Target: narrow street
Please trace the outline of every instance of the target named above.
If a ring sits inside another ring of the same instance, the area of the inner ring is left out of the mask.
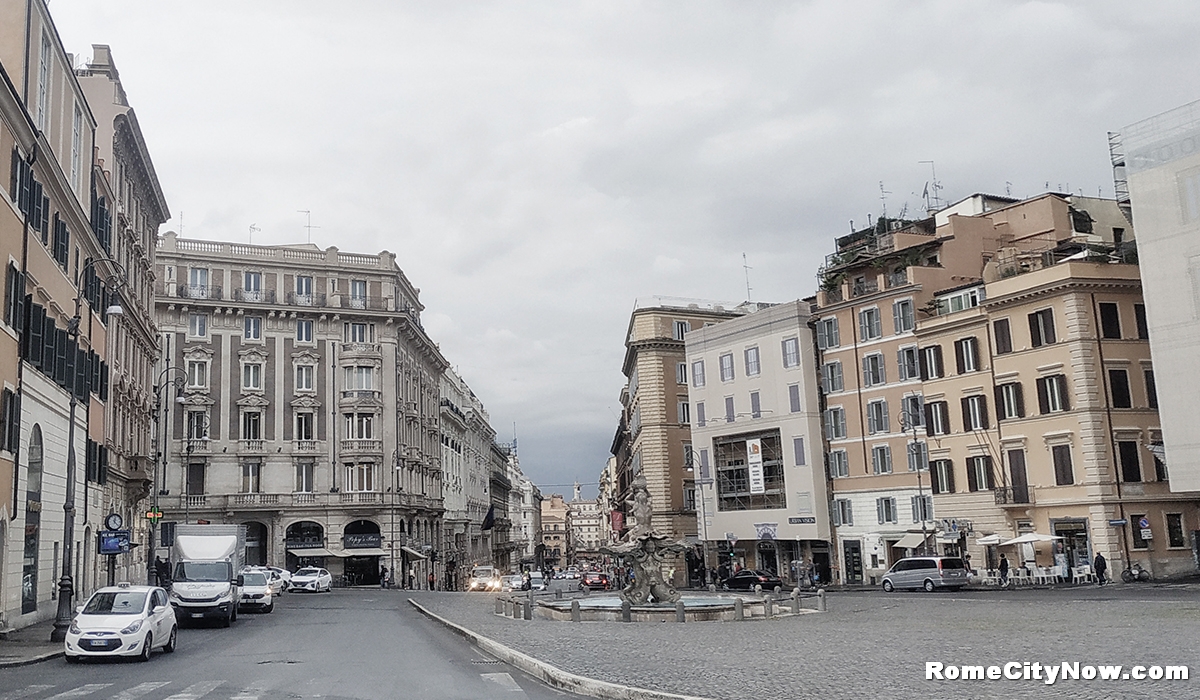
[[[489,657],[412,609],[404,592],[341,588],[329,594],[289,594],[280,599],[271,614],[242,613],[232,628],[181,628],[178,651],[173,654],[156,653],[149,663],[118,660],[69,665],[61,658],[23,667],[0,669],[0,700],[67,698],[87,698],[123,700],[272,700],[286,698],[325,698],[329,700],[392,700],[396,698],[473,699],[502,695],[507,698],[566,698],[575,697],[552,689]]]

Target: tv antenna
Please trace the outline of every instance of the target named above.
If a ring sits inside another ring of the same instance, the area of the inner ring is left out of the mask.
[[[315,226],[311,224],[311,210],[297,210],[297,213],[302,213],[306,214],[306,223],[304,227],[306,230],[307,243],[311,243],[311,231],[315,228],[322,228],[319,226]]]
[[[248,239],[248,243],[252,243],[252,239],[253,233],[261,231],[260,227],[253,223],[249,227]]]
[[[746,280],[747,302],[751,301],[751,290],[749,272],[752,268],[747,263],[747,257],[745,253],[743,253],[743,266]]]
[[[882,219],[887,219],[887,195],[892,193],[889,191],[885,190],[883,181],[878,182],[881,195],[880,197],[882,205]]]
[[[935,162],[932,160],[919,161],[920,164],[929,164],[931,168],[931,181],[926,184],[923,196],[926,200],[926,208],[930,211],[940,210],[942,205],[939,193],[943,188],[936,176]]]

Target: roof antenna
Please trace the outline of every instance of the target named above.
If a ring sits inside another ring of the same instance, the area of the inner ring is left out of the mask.
[[[307,232],[307,242],[311,244],[311,231],[315,228],[322,228],[319,226],[313,226],[311,223],[311,211],[307,210],[297,210],[297,213],[302,213],[306,214],[306,224],[304,227]]]
[[[248,243],[252,244],[252,239],[253,233],[261,231],[261,230],[256,224],[252,223],[249,227],[248,239]]]
[[[1006,196],[1012,197],[1012,184],[1009,180],[1005,182],[1006,188]]]
[[[881,219],[887,219],[887,195],[892,193],[889,191],[885,190],[883,181],[879,181],[879,187],[881,194],[880,198],[882,203],[882,212]]]
[[[743,251],[743,266],[746,280],[747,302],[751,302],[751,290],[749,272],[752,268],[747,263],[747,256]]]
[[[936,176],[935,164],[933,160],[923,160],[918,163],[931,165],[931,172],[932,180],[926,185],[925,194],[927,211],[936,211],[941,209],[942,205],[939,193],[943,188]]]

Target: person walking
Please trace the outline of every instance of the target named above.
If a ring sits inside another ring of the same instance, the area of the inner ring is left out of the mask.
[[[388,574],[389,572],[386,566],[382,566],[380,570],[380,586],[383,590],[387,588]]]
[[[1009,563],[1005,554],[1002,553],[1000,559],[999,565],[1000,579],[1000,584],[1003,588],[1008,585],[1009,573]]]
[[[1093,564],[1098,586],[1103,586],[1106,580],[1107,562],[1101,553],[1096,552]]]
[[[427,576],[428,590],[432,591],[435,590],[435,577],[434,572],[430,571]]]

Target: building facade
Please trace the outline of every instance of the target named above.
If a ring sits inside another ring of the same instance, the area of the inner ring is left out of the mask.
[[[564,498],[561,494],[553,494],[548,498],[544,498],[541,504],[541,512],[543,540],[543,555],[545,568],[550,571],[566,569],[568,562],[568,555],[570,547],[570,532],[568,526],[568,507]]]
[[[601,523],[603,519],[598,500],[582,499],[581,488],[577,483],[574,488],[573,497],[567,505],[567,529],[569,533],[569,543],[568,558],[571,563],[581,568],[601,563],[603,556],[598,549],[604,543]]]

